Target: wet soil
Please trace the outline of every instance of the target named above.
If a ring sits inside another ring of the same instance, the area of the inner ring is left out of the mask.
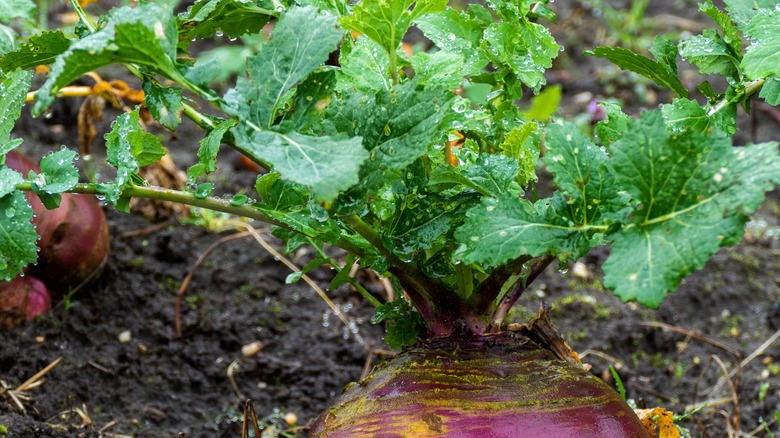
[[[221,244],[196,271],[182,299],[183,337],[176,336],[174,310],[177,290],[199,256],[223,235],[177,221],[151,231],[147,220],[106,209],[113,237],[111,257],[101,278],[56,306],[50,314],[9,332],[0,332],[0,380],[14,388],[58,358],[63,360],[44,376],[45,383],[27,392],[33,400],[23,402],[24,412],[6,399],[0,400],[0,422],[9,437],[95,437],[99,436],[174,437],[181,431],[188,437],[240,437],[243,402],[250,398],[261,421],[280,430],[306,424],[323,411],[344,385],[361,377],[370,349],[383,348],[381,327],[369,324],[373,308],[347,285],[327,293],[357,331],[344,325],[306,283],[284,284],[290,271],[249,237]],[[763,417],[776,434],[780,427],[769,420],[780,410],[780,347],[773,343],[743,367],[737,365],[780,330],[780,242],[779,238],[780,196],[776,191],[754,216],[747,236],[740,245],[719,251],[703,269],[693,274],[656,310],[623,303],[602,287],[600,265],[609,253],[607,248],[596,249],[565,273],[553,266],[531,286],[511,315],[512,323],[531,319],[542,300],[553,305],[553,321],[595,374],[614,384],[608,366],[615,367],[629,398],[646,407],[662,407],[681,414],[687,406],[707,402],[707,407],[680,422],[697,437],[725,437],[736,420],[744,433],[757,429]],[[628,104],[627,111],[634,114],[669,97],[659,90],[596,59],[577,55],[584,49],[604,43],[611,30],[591,3],[552,4],[562,18],[554,32],[570,53],[558,60],[548,80],[563,86],[563,111],[568,118],[585,117],[588,101],[616,96]],[[14,134],[26,139],[23,149],[35,156],[64,144],[77,148],[75,117],[80,101],[58,102],[50,119],[32,120],[27,113]],[[751,117],[743,114],[735,142],[780,140],[777,123],[768,111],[756,110]],[[223,150],[215,183],[232,192],[253,186],[254,174],[240,167],[237,154]],[[174,138],[160,131],[178,164],[185,169],[202,134],[186,120]],[[669,2],[664,14],[698,20],[693,2]],[[376,278],[363,273],[363,284],[381,299],[385,292]],[[334,271],[318,267],[310,275],[325,289]],[[241,347],[258,340],[264,345],[256,356],[243,357]],[[290,256],[301,267],[313,254],[304,250]],[[294,413],[298,423],[290,425],[281,420],[287,414]],[[738,371],[730,381],[719,382],[726,372]],[[101,128],[104,133],[113,117],[109,113]],[[120,342],[120,334],[129,331],[129,342]],[[293,428],[286,437],[304,432]]]

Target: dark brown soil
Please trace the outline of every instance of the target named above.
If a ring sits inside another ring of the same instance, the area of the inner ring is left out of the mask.
[[[0,332],[0,380],[14,388],[60,356],[63,362],[46,374],[44,384],[27,392],[34,399],[24,403],[26,413],[5,399],[0,400],[0,437],[93,437],[102,436],[173,437],[184,431],[188,437],[241,437],[241,414],[245,397],[253,400],[258,416],[282,429],[290,428],[280,417],[293,412],[302,426],[321,413],[345,384],[360,377],[368,355],[367,348],[382,348],[381,327],[371,325],[372,307],[347,286],[327,293],[358,330],[352,334],[306,283],[284,284],[289,270],[250,238],[223,243],[197,270],[185,294],[182,313],[186,336],[177,338],[173,319],[176,291],[200,254],[222,236],[191,225],[177,223],[135,237],[127,235],[151,225],[141,218],[107,210],[113,236],[112,253],[102,278],[57,305],[50,315],[9,332]],[[724,373],[719,361],[730,371],[780,329],[779,192],[774,192],[755,216],[748,237],[737,247],[720,250],[704,269],[693,274],[656,311],[623,303],[602,287],[600,265],[609,252],[599,248],[580,261],[587,267],[562,273],[554,265],[532,285],[511,316],[522,323],[534,315],[541,299],[554,306],[553,321],[595,374],[613,382],[607,366],[615,366],[630,398],[646,408],[660,406],[681,415],[689,404],[708,402],[708,407],[680,422],[696,436],[728,437],[726,422],[738,414],[743,433],[759,428],[759,418],[770,420],[780,408],[780,351],[775,343],[738,371],[737,410],[728,383],[715,387]],[[614,96],[626,101],[634,114],[667,98],[653,86],[611,69],[597,59],[579,56],[580,50],[602,44],[603,19],[581,3],[553,4],[561,18],[555,34],[571,53],[558,61],[549,81],[563,85],[565,114],[569,119],[585,112],[588,100]],[[31,120],[27,114],[14,135],[27,139],[22,148],[34,155],[63,144],[77,148],[75,116],[80,101],[58,103],[51,119]],[[736,142],[780,140],[777,123],[765,111],[754,111],[752,118],[742,114]],[[233,191],[253,185],[254,175],[240,167],[235,154],[227,150],[220,155],[223,165],[214,180]],[[185,169],[202,135],[186,120],[176,139],[165,139],[178,163]],[[664,13],[700,20],[692,2],[670,2]],[[241,346],[255,341],[265,344],[258,356],[242,357]],[[321,267],[310,274],[325,288],[333,272]],[[364,285],[381,298],[383,288],[366,274]],[[312,254],[302,251],[291,257],[301,267]],[[688,331],[689,335],[657,327],[661,323]],[[122,344],[117,336],[130,330],[132,340]],[[74,412],[77,408],[90,417],[88,421]],[[780,426],[770,423],[776,435]]]

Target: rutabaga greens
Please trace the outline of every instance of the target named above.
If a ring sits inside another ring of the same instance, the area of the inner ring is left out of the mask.
[[[542,110],[522,113],[514,102],[530,90],[546,90],[545,72],[561,49],[543,24],[556,18],[546,2],[493,0],[456,10],[443,1],[367,0],[357,3],[340,0],[198,0],[185,13],[173,14],[176,1],[145,2],[112,10],[96,24],[74,3],[81,20],[73,35],[59,31],[12,37],[0,62],[0,154],[0,279],[9,280],[36,259],[35,234],[22,190],[33,190],[52,206],[61,192],[96,193],[125,212],[131,197],[166,199],[271,222],[290,251],[302,244],[338,246],[361,264],[388,275],[407,292],[425,324],[401,303],[382,306],[377,319],[397,320],[393,345],[412,344],[423,325],[431,337],[465,329],[481,333],[497,326],[525,287],[554,259],[577,259],[594,246],[612,244],[612,254],[604,265],[605,283],[623,299],[656,306],[721,246],[738,243],[747,217],[780,179],[777,143],[732,146],[737,105],[748,109],[755,94],[774,106],[780,102],[780,13],[771,1],[746,4],[728,0],[726,14],[707,1],[699,7],[718,27],[679,43],[658,37],[650,49],[653,59],[621,48],[597,48],[589,53],[646,76],[677,95],[671,102],[631,120],[615,104],[605,104],[608,119],[596,125],[596,139]],[[29,89],[33,66],[52,64],[46,82],[36,91],[32,114],[42,115],[64,87],[83,74],[110,64],[123,64],[142,81],[147,109],[164,126],[174,131],[184,116],[196,122],[207,134],[196,151],[199,163],[189,169],[191,191],[177,192],[151,186],[138,177],[139,168],[157,162],[165,152],[159,140],[143,130],[137,110],[120,116],[106,137],[109,164],[117,169],[116,179],[83,183],[75,181],[74,152],[59,151],[46,158],[40,174],[22,175],[3,166],[4,154],[23,143],[10,135]],[[246,62],[246,73],[223,95],[209,86],[221,66],[192,59],[186,52],[192,39],[260,33],[265,23],[274,23],[271,35]],[[258,178],[253,202],[231,202],[209,196],[211,186],[199,179],[217,168],[216,154],[222,144],[233,147],[269,171]],[[717,94],[706,80],[697,87],[709,100],[701,107],[678,78],[677,57],[682,54],[703,73],[727,76],[728,90]],[[409,55],[400,50],[403,36],[415,25],[436,45],[436,50]],[[538,199],[535,188],[537,165],[543,165],[553,176],[557,190],[550,198]],[[31,19],[35,11],[30,0],[17,0],[0,20]],[[479,83],[491,90],[484,100],[472,100],[459,93],[460,87]],[[192,98],[208,102],[223,113],[221,117],[203,115],[190,104]],[[536,97],[541,109],[546,98],[560,93],[543,93]],[[446,142],[463,137],[457,148]]]

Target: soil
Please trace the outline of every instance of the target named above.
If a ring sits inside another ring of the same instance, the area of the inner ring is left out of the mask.
[[[260,422],[280,430],[306,425],[325,409],[347,383],[360,378],[372,349],[383,348],[381,326],[371,325],[372,307],[347,285],[326,293],[354,328],[343,325],[323,301],[306,283],[284,284],[290,271],[249,237],[221,244],[196,271],[183,297],[184,336],[176,337],[174,310],[177,290],[199,256],[222,236],[190,224],[173,222],[153,230],[145,219],[106,208],[113,237],[111,256],[101,278],[57,305],[50,314],[9,332],[0,332],[0,380],[14,388],[60,357],[62,361],[44,376],[44,384],[29,390],[24,412],[7,399],[0,400],[0,437],[90,437],[119,435],[146,437],[239,437],[245,399],[251,399]],[[779,193],[775,190],[754,217],[741,245],[719,251],[703,269],[693,274],[656,310],[623,303],[603,287],[600,265],[608,255],[608,248],[597,249],[564,272],[554,265],[530,287],[509,318],[522,323],[534,316],[541,300],[553,305],[553,320],[573,348],[597,375],[615,384],[608,366],[613,365],[629,397],[642,407],[662,407],[681,415],[689,405],[707,403],[706,408],[678,422],[697,437],[727,437],[736,417],[742,431],[766,437],[758,419],[766,419],[774,433],[780,428],[772,418],[780,408],[780,351],[774,343],[742,367],[737,365],[780,330]],[[583,49],[606,43],[611,32],[597,3],[551,4],[561,17],[554,34],[569,52],[556,62],[548,81],[562,85],[565,117],[582,119],[590,100],[611,96],[623,100],[632,115],[669,98],[658,89],[595,58],[579,56]],[[13,134],[26,140],[21,148],[35,157],[62,144],[77,148],[76,115],[80,100],[57,103],[50,118],[34,120],[26,113]],[[741,115],[736,142],[780,140],[778,126],[769,109],[756,107],[751,116]],[[219,153],[222,166],[214,178],[223,190],[234,192],[253,186],[254,174],[240,166],[237,154],[228,150]],[[180,168],[187,168],[202,133],[185,119],[175,138],[158,129]],[[691,2],[670,1],[663,10],[675,32],[704,22]],[[377,278],[361,272],[362,283],[380,299],[385,292]],[[334,272],[320,267],[310,274],[325,289]],[[242,345],[260,341],[263,349],[253,357],[242,356]],[[302,267],[313,253],[301,249],[289,257]],[[100,72],[107,78],[128,77],[115,68]],[[643,44],[640,36],[669,29],[643,29],[632,43]],[[109,112],[100,128],[103,135],[116,112]],[[734,379],[718,384],[726,371],[736,371]],[[297,424],[285,423],[284,415],[297,415]],[[292,429],[285,436],[302,435],[304,429]],[[128,331],[130,341],[120,342],[120,334]]]

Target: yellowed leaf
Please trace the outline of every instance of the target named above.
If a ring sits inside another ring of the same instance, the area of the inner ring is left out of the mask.
[[[653,438],[680,438],[680,431],[674,426],[674,414],[662,408],[657,407],[650,409],[636,409],[635,412],[648,433]]]

